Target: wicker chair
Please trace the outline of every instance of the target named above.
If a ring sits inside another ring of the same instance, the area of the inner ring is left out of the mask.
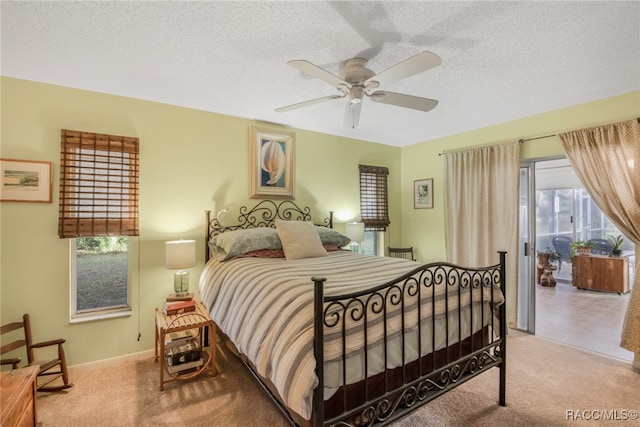
[[[609,244],[607,240],[603,239],[594,238],[587,241],[592,244],[591,251],[592,254],[601,255],[607,255],[611,256],[613,253],[613,247]]]
[[[573,241],[572,237],[561,235],[557,235],[552,240],[552,244],[555,250],[560,256],[558,263],[558,271],[559,273],[562,267],[562,262],[571,263],[571,256],[570,254],[571,250],[570,246]]]

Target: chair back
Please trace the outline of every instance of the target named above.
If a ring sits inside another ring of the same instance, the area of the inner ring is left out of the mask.
[[[411,260],[415,261],[413,253],[413,247],[388,247],[388,256],[391,257],[402,258]]]
[[[592,244],[591,251],[592,254],[603,255],[613,255],[613,247],[604,239],[594,238],[587,241]]]
[[[571,252],[570,246],[573,241],[571,237],[563,235],[557,235],[552,240],[552,244],[555,250],[560,256],[559,261],[565,261],[570,262],[570,250]]]
[[[0,326],[0,331],[1,339],[3,344],[0,348],[0,365],[12,365],[12,369],[17,369],[22,359],[19,357],[5,357],[5,355],[16,350],[27,346],[27,341],[23,330],[18,339],[15,331],[24,329],[24,322],[14,322]],[[6,342],[8,339],[10,342]]]

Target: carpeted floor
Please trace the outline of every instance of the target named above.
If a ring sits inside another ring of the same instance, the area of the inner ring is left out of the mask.
[[[391,425],[395,427],[452,426],[483,426],[640,425],[638,420],[621,420],[626,417],[631,418],[640,411],[640,374],[632,369],[631,364],[541,338],[510,330],[508,340],[507,407],[498,407],[498,370],[494,369],[479,376],[427,404],[412,414]],[[203,376],[187,381],[166,384],[163,393],[158,390],[158,367],[153,358],[119,363],[107,368],[72,370],[71,379],[75,386],[67,391],[56,394],[38,393],[37,405],[39,425],[44,427],[73,426],[245,426],[262,426],[277,427],[286,425],[281,415],[235,356],[224,349],[218,353],[219,374],[214,378]],[[583,419],[602,418],[603,414],[618,421]],[[571,414],[582,420],[568,419]]]

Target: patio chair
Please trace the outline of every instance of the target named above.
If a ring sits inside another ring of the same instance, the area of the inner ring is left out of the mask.
[[[572,237],[561,235],[553,237],[552,242],[554,249],[560,256],[558,263],[558,272],[560,272],[562,267],[562,262],[571,263],[570,246],[573,241]]]

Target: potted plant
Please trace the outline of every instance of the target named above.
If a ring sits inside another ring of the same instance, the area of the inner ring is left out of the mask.
[[[589,255],[591,252],[591,248],[593,247],[593,243],[585,240],[577,240],[570,244],[571,251],[570,255],[572,259],[574,255]]]
[[[620,256],[622,252],[621,247],[624,241],[624,240],[621,234],[617,234],[619,235],[610,235],[607,237],[607,241],[612,248],[613,249],[612,254],[614,256]]]
[[[548,264],[551,262],[560,260],[560,254],[553,249],[548,247],[543,250],[537,250],[538,263],[544,265]]]

